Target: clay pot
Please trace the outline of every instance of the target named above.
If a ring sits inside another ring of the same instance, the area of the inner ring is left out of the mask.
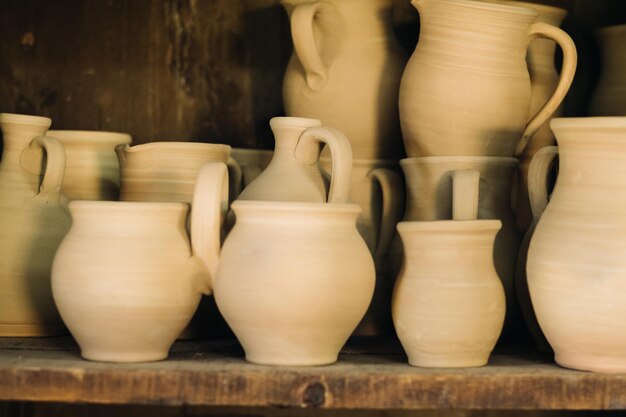
[[[277,365],[321,365],[335,362],[340,350],[367,310],[374,289],[375,267],[367,246],[358,232],[356,223],[360,210],[357,205],[289,202],[237,201],[231,205],[236,217],[236,222],[224,244],[214,287],[214,292],[218,307],[245,350],[247,360],[255,363]]]
[[[73,222],[55,257],[52,273],[52,287],[55,301],[65,323],[80,346],[82,356],[89,360],[116,362],[132,362],[162,360],[167,357],[169,348],[190,320],[200,301],[201,292],[210,294],[210,281],[214,277],[220,242],[221,224],[227,201],[227,170],[222,163],[209,163],[200,170],[191,215],[191,236],[185,228],[190,205],[182,203],[73,201],[69,204]]]
[[[398,116],[398,93],[400,81],[407,57],[393,33],[391,12],[393,0],[282,0],[290,19],[294,51],[286,71],[283,84],[283,99],[287,115],[320,119],[327,125],[339,129],[349,138],[355,158],[370,159],[397,159],[404,156]]]
[[[239,192],[252,182],[268,165],[272,158],[273,152],[268,150],[233,148],[231,150],[231,155],[241,170],[241,183],[239,187]]]
[[[589,114],[595,116],[626,116],[626,78],[624,75],[626,71],[626,25],[620,25],[602,28],[595,33],[599,43],[601,54],[601,71],[600,78],[591,99]]]
[[[351,181],[352,153],[348,139],[340,132],[332,128],[322,127],[320,120],[292,117],[274,117],[269,122],[275,137],[275,148],[269,166],[238,195],[238,200],[292,201],[297,202],[317,202],[344,203],[348,201]],[[325,183],[322,171],[318,165],[320,146],[323,142],[330,150],[332,168],[330,184]]]
[[[624,295],[626,291],[626,260],[624,256],[626,196],[626,117],[554,119],[551,124],[559,146],[559,174],[551,199],[540,218],[530,243],[527,265],[528,285],[532,302],[539,324],[555,353],[555,361],[564,367],[603,372],[626,372],[626,306]]]
[[[120,169],[115,150],[116,146],[122,144],[130,144],[132,139],[130,135],[123,133],[96,131],[62,130],[50,130],[47,134],[59,140],[64,148],[66,156],[66,165],[63,183],[63,192],[70,200],[108,200],[117,201],[119,197]]]
[[[537,21],[537,12],[528,8],[466,0],[412,0],[420,14],[421,29],[419,42],[404,71],[399,96],[401,126],[406,150],[409,157],[455,155],[512,156],[522,152],[528,140],[545,122],[560,104],[568,90],[574,75],[576,64],[576,52],[574,44],[567,34],[553,26]],[[537,36],[555,40],[563,50],[563,65],[560,80],[555,91],[539,112],[528,121],[531,98],[531,86],[525,57],[529,43]]]
[[[66,333],[53,301],[50,285],[50,272],[54,255],[63,237],[71,225],[66,206],[67,202],[61,190],[65,166],[65,157],[63,146],[54,138],[44,137],[51,123],[50,118],[2,113],[0,117],[0,126],[3,136],[3,149],[0,169],[0,336],[46,336]]]

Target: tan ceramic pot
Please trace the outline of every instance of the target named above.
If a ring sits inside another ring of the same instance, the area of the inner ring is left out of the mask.
[[[251,200],[313,202],[344,203],[348,202],[351,181],[352,155],[350,144],[345,135],[335,129],[321,126],[321,120],[293,117],[274,117],[269,122],[275,137],[275,149],[269,165],[238,195],[238,200]],[[324,180],[323,173],[318,165],[321,143],[329,147],[332,164],[331,178],[328,186]]]
[[[624,75],[626,72],[626,25],[620,25],[602,28],[595,33],[599,43],[601,54],[601,71],[600,78],[592,97],[589,110],[589,114],[595,116],[626,116],[626,78]]]
[[[586,118],[555,119],[551,122],[559,147],[559,172],[557,182],[549,203],[542,214],[530,243],[527,265],[528,285],[533,305],[540,326],[553,349],[557,363],[568,368],[606,372],[626,372],[626,259],[625,255],[626,225],[624,214],[626,207],[626,117]]]
[[[398,159],[404,155],[398,116],[398,93],[400,80],[407,58],[393,33],[391,12],[393,0],[282,0],[290,19],[294,51],[286,71],[283,84],[283,98],[287,115],[321,119],[325,125],[332,126],[342,131],[349,138],[355,158],[372,159]]]
[[[232,148],[231,155],[241,170],[241,181],[239,192],[252,182],[268,165],[272,158],[273,152],[268,150],[236,148]]]
[[[510,157],[522,151],[527,141],[545,122],[560,104],[568,90],[574,75],[576,64],[576,49],[569,36],[556,27],[537,21],[537,12],[528,8],[466,0],[412,0],[420,14],[420,37],[419,42],[404,71],[399,96],[401,126],[407,156],[477,155]],[[525,58],[530,41],[538,36],[556,41],[563,50],[563,66],[558,86],[542,110],[529,120],[529,111],[531,99],[531,85]]]
[[[96,131],[62,130],[49,130],[48,135],[53,136],[61,142],[64,148],[66,156],[66,165],[63,183],[63,191],[70,200],[106,200],[117,201],[119,197],[120,169],[115,150],[116,146],[122,144],[129,145],[132,140],[130,135],[123,133]]]
[[[247,360],[255,363],[278,365],[321,365],[335,362],[340,350],[367,310],[374,289],[375,269],[371,254],[355,226],[360,210],[357,205],[315,203],[236,201],[232,206],[237,221],[224,244],[214,285],[214,292],[218,307],[245,350]]]
[[[69,204],[73,222],[55,257],[52,273],[52,287],[55,301],[65,323],[80,346],[83,358],[97,361],[124,362],[152,361],[166,359],[170,346],[188,323],[199,304],[201,293],[210,293],[210,281],[216,269],[220,242],[221,223],[227,204],[227,168],[221,163],[209,163],[200,170],[191,217],[191,237],[185,228],[190,205],[184,203],[75,201]]]
[[[55,139],[44,136],[51,123],[50,118],[1,113],[0,126],[3,136],[3,148],[0,172],[0,336],[44,336],[62,334],[66,332],[53,301],[50,284],[50,272],[54,255],[63,237],[70,227],[70,219],[66,205],[67,201],[61,190],[65,164],[65,156],[62,145]]]
[[[392,304],[392,313],[397,334],[408,356],[410,365],[429,367],[471,367],[485,365],[502,329],[505,313],[505,298],[503,288],[493,264],[494,239],[501,225],[499,220],[451,220],[447,221],[402,222],[397,225],[404,247],[404,265],[396,282]]]

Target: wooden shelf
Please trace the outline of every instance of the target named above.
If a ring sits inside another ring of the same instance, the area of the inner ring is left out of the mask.
[[[253,365],[245,362],[241,350],[235,341],[178,342],[172,347],[170,359],[160,362],[132,364],[117,364],[90,362],[80,359],[78,348],[70,337],[37,339],[19,338],[0,338],[0,400],[98,403],[105,404],[146,404],[275,407],[314,407],[332,409],[419,409],[432,408],[499,409],[626,409],[626,375],[594,374],[563,369],[553,364],[550,357],[522,348],[502,349],[493,354],[489,366],[472,369],[428,369],[411,367],[405,363],[406,358],[397,344],[368,340],[352,341],[344,350],[337,365],[318,367],[274,367]]]

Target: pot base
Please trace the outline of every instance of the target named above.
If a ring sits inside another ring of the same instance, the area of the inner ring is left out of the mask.
[[[37,337],[60,336],[66,335],[69,333],[66,327],[61,323],[53,323],[51,324],[0,324],[0,337]]]
[[[85,359],[93,361],[102,362],[130,363],[137,362],[151,362],[164,360],[168,358],[169,349],[163,350],[159,350],[138,352],[116,351],[110,351],[94,349],[81,349],[81,356]]]
[[[474,353],[451,355],[440,355],[424,354],[414,355],[409,357],[409,364],[413,366],[433,368],[453,368],[476,367],[481,367],[487,365],[490,353],[491,352],[482,352],[478,353]]]
[[[329,365],[337,362],[338,355],[330,356],[293,356],[289,357],[289,355],[262,355],[246,354],[246,360],[249,362],[260,365],[296,366],[316,366]]]
[[[571,369],[583,371],[587,371],[607,373],[626,373],[626,356],[615,357],[595,355],[588,355],[572,353],[573,354],[555,354],[555,360],[560,366]]]

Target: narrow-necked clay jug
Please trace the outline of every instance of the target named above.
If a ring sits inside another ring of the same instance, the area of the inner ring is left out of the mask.
[[[371,254],[355,226],[360,210],[358,205],[290,202],[248,201],[235,201],[232,206],[237,222],[225,240],[214,285],[214,293],[218,307],[245,350],[247,360],[257,363],[279,365],[320,365],[336,362],[339,351],[364,315],[370,302],[374,288],[375,270]]]
[[[566,368],[606,372],[626,372],[626,117],[587,118],[553,119],[551,126],[555,133],[558,145],[559,171],[555,187],[550,199],[540,218],[530,243],[527,265],[528,285],[533,307],[542,330],[555,353],[555,361]]]
[[[63,192],[71,200],[104,200],[117,201],[119,197],[120,169],[115,150],[116,146],[122,144],[130,144],[132,140],[130,135],[123,133],[99,131],[61,130],[51,130],[47,133],[59,140],[64,147],[66,158],[66,165],[63,183]]]
[[[323,127],[320,120],[294,117],[274,117],[269,122],[275,137],[275,148],[271,161],[264,171],[243,190],[237,199],[246,200],[346,203],[348,200],[351,180],[352,158],[351,146],[344,134],[333,128]],[[330,184],[327,186],[318,163],[321,143],[329,147],[332,166]]]
[[[626,116],[626,25],[618,25],[599,29],[596,33],[596,37],[599,42],[601,58],[600,78],[593,94],[590,105],[589,114],[595,116]]]
[[[3,136],[3,150],[0,170],[0,336],[44,336],[61,334],[66,332],[53,301],[50,283],[50,274],[54,254],[70,226],[70,218],[61,189],[65,166],[65,157],[62,145],[54,138],[44,137],[51,123],[50,118],[2,113],[0,117],[0,126]]]
[[[332,126],[346,134],[350,141],[355,158],[400,159],[404,154],[398,116],[398,96],[399,84],[407,57],[394,35],[392,24],[392,0],[282,0],[290,19],[294,51],[286,71],[283,84],[283,98],[287,115],[321,119],[325,125]]]
[[[82,357],[92,360],[114,362],[134,362],[166,359],[170,346],[188,323],[197,307],[202,293],[209,294],[216,269],[221,237],[221,226],[227,206],[228,183],[226,165],[219,163],[208,163],[200,169],[191,212],[190,233],[185,229],[190,205],[176,202],[122,202],[74,201],[69,204],[73,222],[71,229],[63,241],[54,260],[52,279],[54,298],[65,323],[80,346]]]
[[[576,49],[570,37],[558,28],[537,20],[537,12],[531,9],[506,5],[467,0],[411,0],[420,13],[420,37],[419,42],[403,73],[399,97],[401,125],[407,156],[477,155],[509,157],[522,152],[528,140],[556,109],[569,89],[576,68]],[[554,92],[538,113],[529,120],[531,85],[525,57],[529,43],[538,36],[555,40],[563,50],[563,64],[560,81]]]

